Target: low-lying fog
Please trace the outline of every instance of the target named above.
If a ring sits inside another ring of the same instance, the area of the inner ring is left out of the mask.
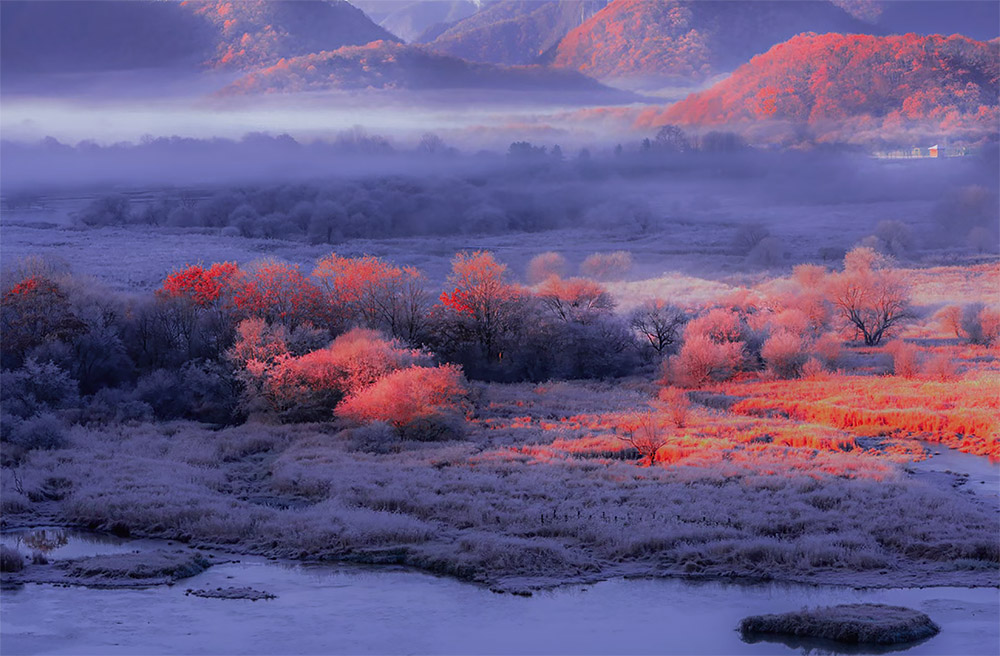
[[[347,92],[247,98],[187,97],[140,97],[110,100],[97,94],[86,97],[7,96],[3,102],[0,129],[6,140],[33,141],[48,137],[71,143],[87,140],[102,144],[138,140],[147,135],[179,135],[196,138],[238,138],[249,132],[287,133],[298,139],[326,138],[358,124],[395,140],[417,140],[422,133],[432,131],[471,150],[505,148],[512,140],[535,139],[572,146],[642,137],[631,130],[627,119],[628,108],[637,109],[646,105],[640,102],[614,108],[607,120],[582,120],[590,106],[584,98],[542,96],[528,92],[493,92],[478,94],[464,90],[460,94],[437,91],[433,93],[386,91]],[[689,90],[670,90],[670,99],[677,100]]]

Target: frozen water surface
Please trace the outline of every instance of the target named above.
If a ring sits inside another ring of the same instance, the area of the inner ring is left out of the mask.
[[[906,649],[907,654],[996,654],[1000,649],[1000,602],[996,588],[856,589],[829,586],[743,585],[716,582],[696,584],[674,580],[617,580],[538,593],[529,598],[492,593],[481,587],[403,569],[285,564],[248,557],[241,562],[216,566],[175,586],[126,590],[106,590],[29,584],[19,589],[4,591],[0,606],[2,654],[311,654],[322,653],[369,654],[439,653],[444,654],[748,654],[807,653],[813,647],[770,642],[744,643],[734,627],[745,615],[793,610],[806,606],[858,602],[878,602],[911,607],[928,613],[942,628],[940,635]],[[205,599],[185,595],[185,589],[246,586],[278,595],[274,600],[260,601]],[[811,653],[834,653],[828,644]]]
[[[984,457],[966,453],[931,442],[920,442],[928,451],[928,459],[910,465],[919,471],[949,472],[967,475],[967,481],[963,487],[995,503],[1000,499],[1000,462],[990,460]]]
[[[109,554],[130,553],[138,550],[164,545],[162,541],[129,539],[107,534],[95,533],[60,527],[31,527],[0,532],[0,544],[16,549],[26,556],[39,551],[50,560],[59,560]]]

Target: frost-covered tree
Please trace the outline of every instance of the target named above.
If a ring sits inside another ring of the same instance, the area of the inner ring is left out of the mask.
[[[671,350],[678,340],[680,331],[687,321],[687,317],[683,310],[660,299],[654,299],[645,302],[628,316],[630,325],[657,355],[662,355],[666,352]]]
[[[848,253],[845,259],[845,271],[830,275],[827,287],[828,298],[844,321],[855,328],[867,346],[879,345],[883,338],[898,329],[900,325],[911,319],[909,286],[902,272],[890,268],[884,257],[867,247],[858,247]]]

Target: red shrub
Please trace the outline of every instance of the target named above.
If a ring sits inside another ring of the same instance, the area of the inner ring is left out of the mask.
[[[703,335],[695,333],[687,337],[679,353],[667,361],[668,370],[667,378],[676,384],[685,387],[698,387],[712,380],[724,380],[738,369],[743,359],[743,344],[739,342],[718,343]]]
[[[898,340],[887,345],[886,350],[892,357],[893,367],[893,373],[898,376],[909,378],[915,376],[919,371],[919,349],[915,344],[899,341]]]
[[[807,357],[802,338],[798,335],[783,329],[779,329],[766,340],[761,350],[761,354],[769,369],[776,375],[782,378],[793,378],[799,375]]]
[[[393,372],[372,385],[352,394],[339,405],[336,411],[338,416],[361,423],[383,421],[400,428],[417,421],[461,410],[467,391],[461,368],[455,365],[445,365],[440,367],[427,367],[415,366]]]

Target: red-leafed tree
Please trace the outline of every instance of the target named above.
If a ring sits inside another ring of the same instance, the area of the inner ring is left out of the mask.
[[[373,256],[346,259],[334,253],[319,261],[311,274],[324,290],[328,305],[347,322],[370,328],[383,330],[398,338],[413,342],[422,331],[427,304],[423,275],[414,267],[398,267]]]
[[[523,312],[526,295],[520,287],[509,282],[505,265],[496,261],[491,253],[483,251],[465,252],[457,254],[452,262],[452,271],[448,278],[448,285],[455,291],[441,293],[440,300],[445,322],[462,338],[475,342],[481,349],[485,358],[489,361],[500,359],[503,339],[518,327]]]
[[[614,302],[607,290],[600,284],[585,278],[576,278],[564,279],[552,276],[539,285],[536,294],[546,308],[561,321],[587,323],[598,315],[610,313],[614,308]]]
[[[0,309],[0,327],[2,331],[3,366],[18,366],[29,349],[48,342],[69,339],[85,331],[86,325],[76,316],[66,294],[54,280],[41,275],[33,275],[22,280],[3,293]]]
[[[293,327],[307,322],[316,325],[329,324],[330,314],[324,303],[321,290],[299,271],[298,266],[270,260],[253,265],[244,272],[236,286],[234,302],[239,311],[245,316],[262,318],[270,322],[281,322]]]
[[[208,269],[200,265],[192,265],[172,273],[164,280],[161,287],[157,292],[159,296],[169,298],[185,298],[202,307],[215,306],[222,306],[231,301],[235,285],[239,282],[240,271],[236,263],[231,262],[213,263]]]

